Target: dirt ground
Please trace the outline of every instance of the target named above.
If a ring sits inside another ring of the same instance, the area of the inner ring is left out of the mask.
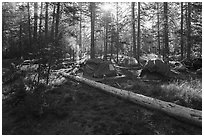
[[[103,134],[104,135],[202,135],[202,129],[198,127],[184,123],[166,115],[152,110],[149,110],[137,105],[99,90],[90,87],[86,85],[80,84],[71,84],[68,82],[60,87],[54,89],[56,90],[50,94],[54,97],[58,97],[60,100],[64,100],[70,92],[75,97],[70,101],[65,101],[63,105],[63,111],[67,112],[59,115],[47,114],[39,118],[27,118],[19,120],[15,120],[15,114],[11,115],[9,111],[12,111],[3,104],[2,110],[3,112],[2,121],[2,135],[21,134],[32,135],[36,134],[41,135],[99,135]]]

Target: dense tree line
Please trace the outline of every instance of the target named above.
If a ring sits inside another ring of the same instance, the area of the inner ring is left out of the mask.
[[[179,59],[190,58],[194,56],[201,56],[202,34],[202,3],[198,2],[183,2],[179,3],[173,2],[166,2],[162,3],[154,2],[145,3],[141,2],[135,3],[93,3],[95,2],[87,3],[86,2],[80,3],[68,2],[64,3],[56,2],[17,2],[13,3],[9,2],[2,2],[2,41],[3,57],[11,58],[16,57],[23,57],[27,58],[31,55],[41,52],[49,47],[56,48],[56,47],[62,51],[64,57],[73,57],[74,61],[77,54],[82,55],[82,53],[90,53],[92,59],[99,55],[104,55],[105,60],[109,53],[111,56],[116,55],[118,60],[118,54],[124,54],[135,57],[139,61],[139,56],[145,53],[153,53],[163,55],[164,60],[169,60],[168,58],[172,55],[178,55]]]

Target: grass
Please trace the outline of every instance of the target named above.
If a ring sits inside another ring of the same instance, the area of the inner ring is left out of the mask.
[[[191,79],[187,80],[177,80],[169,82],[162,82],[146,81],[146,82],[139,80],[126,80],[128,81],[123,80],[117,81],[121,87],[115,87],[135,92],[136,93],[155,98],[165,101],[174,103],[182,106],[189,107],[195,109],[202,110],[202,80],[200,79]],[[115,86],[114,84],[110,82],[107,82],[105,83],[113,86]],[[127,88],[128,83],[132,83],[130,84],[134,85]]]
[[[202,108],[202,81],[197,79],[193,80],[175,81],[174,82],[167,84],[162,84],[161,86],[162,92],[165,92],[166,98],[168,98],[174,102],[178,104],[183,105],[187,104],[188,107],[190,107],[201,110]]]

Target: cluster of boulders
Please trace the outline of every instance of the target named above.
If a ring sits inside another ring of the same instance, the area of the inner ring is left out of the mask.
[[[177,77],[178,74],[185,72],[194,72],[199,75],[203,74],[202,73],[202,60],[201,58],[197,58],[188,60],[186,59],[180,62],[178,61],[169,61],[169,63],[165,63],[162,59],[158,58],[154,58],[146,61],[145,65],[143,67],[141,72],[140,77],[152,78],[153,76],[155,79],[168,78],[172,78]]]

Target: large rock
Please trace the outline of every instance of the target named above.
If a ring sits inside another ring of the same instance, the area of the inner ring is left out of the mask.
[[[193,58],[195,59],[191,59],[187,60],[189,59],[185,59],[181,62],[184,63],[187,68],[192,70],[196,70],[202,68],[202,58]]]
[[[123,66],[130,67],[134,67],[138,66],[138,62],[135,58],[131,57],[126,57],[122,59],[121,64]]]
[[[148,60],[146,64],[144,66],[140,75],[142,77],[148,75],[152,75],[156,76],[155,75],[159,77],[157,78],[166,77],[173,77],[172,74],[172,73],[168,64],[167,64],[163,61],[159,59],[150,59],[152,60]]]
[[[84,75],[87,76],[98,78],[108,77],[117,76],[117,72],[114,66],[110,61],[106,61],[99,59],[91,59],[87,61],[84,66]]]

